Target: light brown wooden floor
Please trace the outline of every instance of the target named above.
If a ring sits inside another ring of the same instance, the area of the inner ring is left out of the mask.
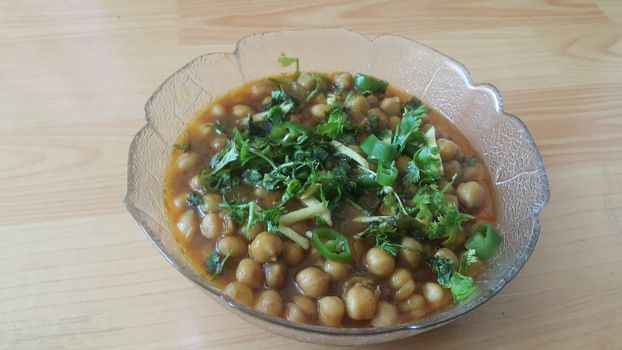
[[[289,28],[346,27],[371,36],[385,32],[410,37],[454,57],[469,67],[476,82],[491,82],[503,92],[506,111],[520,116],[531,130],[543,154],[551,182],[551,202],[542,215],[542,235],[534,255],[520,275],[496,298],[456,323],[390,346],[397,349],[530,349],[622,349],[622,307],[622,0],[462,1],[433,0],[392,2],[286,1],[232,1],[216,3],[200,0],[176,1],[11,1],[0,2],[0,349],[266,349],[317,348],[275,336],[239,320],[214,303],[159,256],[121,205],[125,190],[127,148],[134,134],[144,123],[142,108],[147,98],[166,77],[194,57],[213,50],[231,50],[236,40],[249,33]]]

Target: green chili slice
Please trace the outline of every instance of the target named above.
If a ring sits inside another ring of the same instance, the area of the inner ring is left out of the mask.
[[[383,186],[392,186],[395,182],[397,178],[398,174],[398,170],[393,162],[389,163],[382,162],[378,166],[376,179],[377,183]]]
[[[496,230],[489,224],[481,224],[474,232],[472,236],[467,241],[464,246],[468,249],[473,249],[478,257],[486,261],[490,259],[494,255],[501,244],[502,238]]]
[[[385,162],[390,162],[394,160],[396,156],[396,152],[393,146],[386,143],[381,140],[376,136],[372,134],[366,138],[364,142],[360,146],[363,151],[367,154],[370,159],[375,160],[380,163]]]
[[[352,256],[347,237],[335,230],[330,228],[315,228],[312,232],[312,242],[315,249],[327,259],[338,262],[347,263],[352,263]]]
[[[308,139],[312,135],[312,130],[306,126],[302,125],[292,122],[284,122],[280,124],[273,127],[270,135],[272,139],[281,139],[287,135],[289,140],[294,141],[300,141]]]
[[[357,91],[365,92],[366,91],[373,93],[384,93],[389,85],[388,82],[379,79],[372,76],[367,75],[360,73],[356,73],[354,80],[354,86]]]

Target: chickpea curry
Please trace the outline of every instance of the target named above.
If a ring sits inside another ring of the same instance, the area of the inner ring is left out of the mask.
[[[251,82],[215,100],[190,123],[174,148],[165,186],[165,202],[173,232],[196,269],[234,301],[273,316],[282,317],[293,322],[334,327],[384,327],[418,320],[454,304],[465,303],[477,293],[476,275],[495,254],[503,239],[496,230],[494,192],[485,164],[465,138],[449,121],[414,97],[396,89],[383,80],[364,74],[299,72],[297,59],[282,56],[279,61],[284,67],[295,62],[297,71]]]

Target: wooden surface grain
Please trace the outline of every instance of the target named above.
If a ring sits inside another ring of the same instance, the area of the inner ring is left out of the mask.
[[[43,1],[9,0],[0,2],[0,349],[258,349],[321,348],[275,336],[235,317],[209,299],[158,255],[122,205],[126,182],[127,149],[135,132],[144,124],[143,104],[160,82],[192,58],[210,51],[229,51],[240,37],[254,32],[294,28],[347,27],[369,36],[387,32],[412,38],[452,56],[468,66],[476,82],[492,82],[503,92],[505,110],[524,119],[542,152],[551,183],[551,201],[542,214],[542,234],[534,254],[522,272],[497,297],[459,321],[416,337],[389,345],[393,348],[478,349],[622,349],[622,64],[622,0],[477,1],[271,1]]]

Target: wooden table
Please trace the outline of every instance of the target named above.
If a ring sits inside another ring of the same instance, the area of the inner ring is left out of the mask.
[[[504,93],[506,110],[524,119],[542,151],[551,183],[551,202],[542,214],[542,234],[535,253],[519,276],[498,296],[468,316],[446,327],[394,344],[391,348],[515,349],[622,349],[622,300],[622,0],[504,1],[467,1],[429,0],[417,2],[266,1],[209,3],[202,0],[172,1],[12,1],[0,3],[0,349],[266,349],[317,348],[270,334],[239,319],[204,296],[203,292],[168,265],[149,243],[122,205],[126,182],[127,149],[135,132],[144,124],[143,105],[159,83],[192,58],[210,51],[230,51],[241,36],[256,32],[289,28],[346,27],[370,36],[385,32],[410,37],[452,56],[468,66],[477,82],[492,82]]]

